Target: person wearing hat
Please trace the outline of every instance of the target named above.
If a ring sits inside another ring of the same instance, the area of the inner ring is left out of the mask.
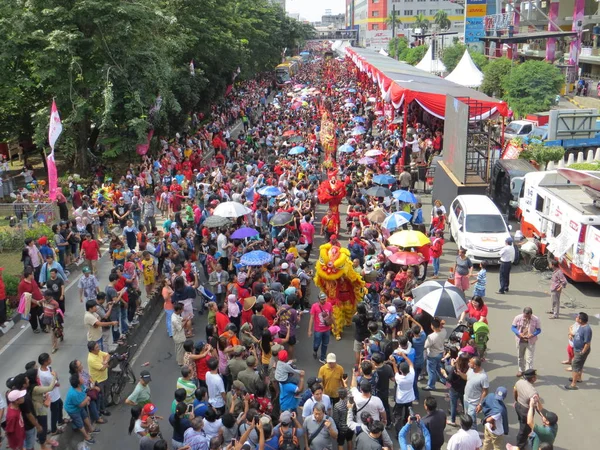
[[[283,411],[279,417],[279,423],[273,430],[273,436],[279,437],[279,441],[284,445],[280,445],[281,450],[293,448],[302,448],[299,444],[304,434],[304,431],[302,425],[298,420],[295,412]],[[296,445],[294,442],[296,437]]]
[[[322,383],[324,388],[324,393],[331,398],[334,405],[339,399],[339,389],[346,387],[343,367],[337,363],[337,358],[335,353],[329,353],[326,358],[326,364],[319,368],[318,377],[322,379]]]
[[[244,411],[244,397],[248,392],[243,382],[239,380],[234,380],[231,386],[231,389],[227,392],[226,399],[226,410],[232,413],[235,418]]]
[[[552,446],[556,438],[558,430],[558,418],[557,414],[542,408],[539,398],[536,397],[531,399],[527,418],[527,424],[533,431],[529,437],[528,442],[533,449],[541,449],[552,450]],[[506,450],[524,450],[523,447],[514,446],[510,444],[506,444]],[[539,413],[542,419],[542,425],[535,424],[535,412]]]
[[[151,392],[149,384],[152,380],[150,372],[147,370],[143,370],[140,374],[140,378],[134,390],[130,396],[125,400],[125,404],[132,406],[138,405],[142,407],[147,404],[151,402]]]
[[[483,450],[501,449],[505,449],[503,436],[509,434],[508,419],[507,409],[504,401],[507,395],[507,389],[504,387],[498,387],[495,392],[487,395],[482,402],[482,409],[484,424],[484,431]]]
[[[5,429],[8,447],[10,449],[23,449],[24,447],[26,434],[23,416],[20,407],[25,401],[26,390],[12,390],[7,394],[8,405],[6,412],[6,420],[3,428]]]
[[[510,273],[512,265],[515,259],[515,249],[513,243],[513,239],[509,236],[505,241],[505,246],[499,251],[500,261],[499,276],[500,290],[496,293],[503,294],[509,291],[510,277]]]
[[[237,345],[233,347],[231,354],[233,355],[227,364],[228,371],[231,375],[232,380],[237,380],[238,374],[247,368],[245,360],[243,359],[244,347],[240,345]]]
[[[81,244],[81,255],[85,262],[87,268],[89,268],[94,276],[97,271],[96,267],[97,263],[101,256],[100,248],[97,240],[93,239],[91,233],[86,233],[84,239]]]
[[[78,282],[79,294],[80,302],[83,303],[85,301],[92,300],[96,299],[97,294],[100,292],[98,279],[96,277],[92,272],[89,267],[85,266],[82,269],[83,274]]]
[[[256,384],[262,379],[257,371],[257,362],[256,357],[252,354],[246,358],[246,368],[238,373],[237,380],[241,381],[245,387],[247,392],[254,394],[256,393]]]
[[[541,323],[538,317],[534,315],[531,307],[525,307],[522,314],[517,315],[512,322],[511,330],[515,335],[518,354],[517,362],[518,368],[517,377],[521,377],[525,370],[532,369],[534,364],[535,345],[537,341],[538,336],[541,332]]]
[[[517,381],[514,386],[513,392],[515,403],[515,409],[519,423],[519,429],[516,440],[516,446],[524,450],[528,441],[528,437],[532,430],[528,423],[528,414],[533,400],[539,400],[539,395],[537,390],[534,385],[537,380],[537,373],[535,369],[530,368],[522,372],[522,378]]]

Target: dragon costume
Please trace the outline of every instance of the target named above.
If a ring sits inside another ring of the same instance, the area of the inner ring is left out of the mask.
[[[321,204],[328,203],[329,207],[333,213],[339,227],[340,223],[339,206],[346,195],[346,184],[337,178],[337,171],[330,171],[328,174],[328,179],[321,182],[317,190],[317,195],[318,199]]]
[[[316,264],[314,281],[317,287],[327,295],[328,301],[332,304],[334,322],[332,326],[332,330],[336,340],[340,340],[342,332],[344,327],[350,325],[356,309],[356,305],[363,297],[365,293],[365,283],[360,275],[354,270],[348,249],[328,243],[320,246],[320,256]]]

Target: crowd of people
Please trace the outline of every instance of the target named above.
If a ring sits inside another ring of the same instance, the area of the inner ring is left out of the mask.
[[[508,389],[502,386],[491,387],[485,368],[488,308],[485,304],[486,266],[483,262],[477,275],[463,249],[459,251],[454,267],[439,268],[444,249],[445,207],[436,201],[429,225],[424,218],[421,203],[367,195],[377,175],[389,175],[396,179],[385,186],[414,191],[417,181],[427,182],[422,166],[442,150],[442,124],[412,103],[409,112],[409,137],[403,142],[397,121],[383,113],[375,84],[363,77],[350,60],[322,59],[317,51],[288,85],[277,86],[269,75],[243,84],[206,118],[194,117],[193,128],[170,140],[161,139],[161,151],[130,166],[122,177],[112,178],[99,171],[88,187],[70,179],[73,213],[53,228],[54,236],[27,241],[23,252],[24,274],[19,287],[20,311],[28,316],[33,332],[51,334],[52,354],[59,351],[64,329],[66,267],[75,260],[84,264],[77,284],[80,302],[85,305],[88,360],[69,363],[69,388],[63,402],[51,354],[43,353],[7,382],[8,392],[0,400],[10,450],[59,447],[56,438],[68,423],[91,446],[110,412],[107,391],[111,351],[127,341],[128,329],[136,325],[146,297],[160,295],[164,302],[167,335],[173,342],[179,376],[169,416],[163,419],[152,401],[152,374],[145,369],[125,403],[131,407],[129,433],[139,438],[139,449],[210,450],[376,449],[442,449],[447,425],[458,429],[446,444],[449,450],[501,449],[509,429],[506,401]],[[535,387],[534,346],[542,326],[529,307],[512,322],[518,348],[519,372],[513,392],[519,424],[517,448],[551,449],[557,433],[558,416],[544,407]],[[328,347],[334,321],[332,299],[313,285],[313,261],[318,260],[319,237],[335,246],[348,248],[354,271],[366,282],[351,319],[353,329],[341,329],[336,339],[352,333],[355,365],[347,371]],[[346,142],[354,151],[338,153],[336,178],[347,191],[346,225],[331,209],[320,219],[318,189],[323,177],[323,154],[319,135],[324,99],[331,106],[339,143]],[[454,285],[465,291],[475,287],[459,329],[448,333],[444,320],[415,307],[412,292],[423,280],[436,278],[452,272]],[[572,389],[576,389],[592,341],[587,315],[580,313],[571,332]],[[301,318],[307,314],[314,359],[322,364],[317,373],[308,374],[295,354]],[[390,234],[404,227],[430,236],[422,245],[402,249],[389,245]],[[107,280],[97,279],[102,241],[106,241],[112,267]],[[398,250],[412,250],[422,258],[411,264],[394,263]],[[387,227],[382,219],[394,212],[404,212],[408,218],[403,225]],[[448,417],[439,399],[426,392],[446,389],[451,412]],[[232,202],[242,213],[222,217],[217,213]],[[245,259],[249,253],[268,256],[254,265]],[[237,136],[230,130],[239,118],[243,128]],[[426,414],[416,415],[412,407],[421,402]],[[370,150],[374,160],[358,162]],[[303,149],[289,155],[291,148],[302,145]],[[509,290],[507,275],[501,289]]]

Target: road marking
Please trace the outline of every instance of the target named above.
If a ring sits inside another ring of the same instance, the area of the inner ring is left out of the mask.
[[[158,317],[152,327],[149,331],[147,335],[139,347],[136,351],[134,356],[129,364],[133,367],[137,360],[148,343],[154,332],[158,326],[165,314],[163,310]]]
[[[25,322],[26,326],[18,333],[1,349],[0,350],[0,355],[1,355],[19,338],[24,332],[30,328],[30,326],[29,322]]]

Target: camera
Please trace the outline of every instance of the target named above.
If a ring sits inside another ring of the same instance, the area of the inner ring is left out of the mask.
[[[416,415],[413,408],[411,407],[409,407],[409,421],[415,421],[417,420],[417,416]]]

